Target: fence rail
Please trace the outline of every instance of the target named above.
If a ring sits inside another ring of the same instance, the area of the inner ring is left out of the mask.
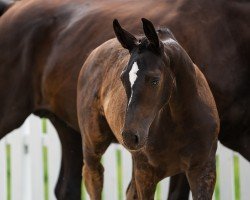
[[[53,191],[56,183],[60,168],[61,150],[59,139],[55,130],[49,121],[40,119],[34,116],[30,116],[25,122],[23,126],[15,130],[0,141],[0,200],[52,200],[56,199]],[[217,153],[217,180],[214,198],[216,200],[250,200],[250,164],[243,158],[239,155],[229,150],[220,144]],[[118,145],[111,145],[105,154],[102,160],[105,168],[104,177],[104,181],[103,200],[121,200],[125,199],[125,192],[131,177],[131,160],[130,155],[125,149]],[[165,179],[158,184],[155,199],[160,200],[167,199],[169,179]],[[82,199],[88,200],[89,198],[83,186]]]

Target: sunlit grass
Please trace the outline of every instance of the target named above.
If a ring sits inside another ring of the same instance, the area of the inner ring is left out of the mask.
[[[43,159],[43,172],[44,188],[44,196],[45,200],[49,200],[49,178],[48,161],[48,151],[47,147],[43,145],[42,149]],[[47,134],[47,120],[43,118],[42,121],[42,132],[43,134]]]
[[[234,155],[234,177],[235,193],[235,200],[240,200],[240,178],[239,163],[239,157]]]
[[[157,200],[161,200],[161,191],[162,189],[160,184],[158,184],[156,189],[155,198]]]
[[[44,171],[43,175],[44,185],[44,194],[45,200],[49,200],[49,180],[48,165],[48,152],[47,147],[43,146],[43,167]]]
[[[82,181],[81,194],[82,194],[81,197],[82,200],[86,200],[86,190],[85,186],[84,181]]]
[[[6,151],[7,157],[6,155],[7,159],[6,157],[7,165],[7,200],[11,200],[12,199],[11,192],[11,177],[12,179],[11,172],[11,147],[8,143],[8,145],[6,145]]]
[[[123,192],[126,192],[121,188],[123,188],[122,185],[123,187],[122,180],[122,163],[121,150],[118,150],[117,148],[116,153],[116,157],[117,171],[118,185],[117,189],[118,187],[118,200],[122,200],[123,196],[122,198]]]
[[[218,179],[219,175],[219,167],[220,163],[219,160],[219,156],[216,156],[216,168],[217,178],[215,188],[215,199],[218,200],[220,199],[220,189],[219,184],[220,186],[219,177]]]

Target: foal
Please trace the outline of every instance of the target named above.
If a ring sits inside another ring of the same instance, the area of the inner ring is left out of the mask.
[[[111,39],[95,49],[88,57],[81,70],[78,81],[77,102],[78,119],[82,135],[84,159],[83,175],[88,192],[91,198],[97,200],[101,199],[101,193],[103,185],[103,169],[100,160],[108,146],[113,142],[119,142],[131,152],[133,160],[133,177],[127,193],[127,199],[153,199],[157,183],[165,177],[174,175],[182,172],[186,173],[194,199],[200,199],[204,200],[212,198],[216,176],[215,167],[215,156],[219,126],[219,119],[216,106],[211,92],[205,78],[173,36],[167,29],[160,29],[157,34],[152,23],[146,19],[142,19],[145,36],[138,39],[121,27],[116,19],[113,23],[114,29],[117,39]]]

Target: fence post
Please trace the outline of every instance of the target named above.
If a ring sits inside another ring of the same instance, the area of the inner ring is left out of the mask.
[[[31,157],[29,149],[29,135],[30,135],[29,131],[30,129],[29,124],[29,120],[30,119],[26,120],[23,126],[21,127],[23,136],[23,174],[23,179],[24,177],[23,184],[23,190],[22,197],[23,195],[23,200],[32,200],[31,181]]]
[[[130,152],[123,147],[121,145],[121,149],[120,147],[122,154],[121,152],[122,160],[122,178],[123,194],[123,199],[126,199],[126,191],[132,177],[132,158]]]
[[[32,199],[39,200],[44,200],[44,182],[43,171],[44,173],[43,164],[43,151],[42,146],[43,148],[42,141],[42,129],[41,120],[33,115],[29,117],[29,125],[30,129],[29,138],[29,151],[31,162],[31,185]]]
[[[104,171],[104,183],[103,198],[104,200],[108,200],[117,199],[118,197],[118,189],[117,172],[116,159],[116,155],[115,153],[117,148],[116,147],[113,143],[107,150],[105,153],[104,157],[103,155]]]
[[[23,185],[22,180],[24,179],[23,174],[23,155],[24,149],[23,140],[24,138],[21,129],[16,129],[8,135],[6,139],[8,145],[9,144],[11,148],[10,160],[11,164],[10,172],[11,170],[11,194],[12,200],[23,200],[23,195],[19,195],[24,193],[22,192],[23,188]]]
[[[161,198],[162,200],[165,199],[163,200],[167,199],[168,194],[169,190],[169,182],[170,178],[166,178],[160,182],[161,196]]]

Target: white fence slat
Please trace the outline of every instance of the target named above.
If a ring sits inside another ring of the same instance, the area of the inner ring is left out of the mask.
[[[24,135],[24,139],[23,144],[24,144],[23,167],[23,178],[24,176],[23,185],[23,199],[26,200],[32,200],[31,183],[31,157],[29,149],[29,139],[30,131],[29,120],[28,121],[27,119],[22,127],[22,134]]]
[[[233,155],[234,155],[232,151],[230,151],[222,145],[221,144],[218,146],[218,150],[217,150],[220,156],[219,159],[219,177],[218,177],[220,185],[220,198],[223,200],[233,200],[235,196],[234,193],[235,190],[234,185],[234,180]]]
[[[6,146],[5,139],[2,139],[0,142],[0,199],[2,200],[6,200],[7,198],[7,167],[6,158],[7,160],[6,155]]]
[[[241,196],[240,194],[241,200],[249,200],[250,198],[250,164],[246,159],[241,156],[239,156],[239,160],[240,176],[240,188]]]
[[[7,143],[10,144],[11,148],[11,155],[10,159],[11,165],[10,171],[11,169],[11,194],[12,200],[23,200],[23,195],[19,195],[23,193],[22,192],[23,186],[22,188],[23,176],[23,152],[24,148],[23,141],[24,137],[21,131],[21,129],[16,129],[7,136]]]
[[[123,195],[123,199],[126,199],[126,191],[131,179],[132,175],[132,160],[131,155],[128,150],[121,146],[120,149],[121,149],[121,153],[122,161],[121,159],[122,165],[122,185]]]
[[[48,151],[48,165],[49,185],[49,200],[56,200],[55,194],[54,191],[58,178],[60,170],[61,158],[61,146],[58,135],[55,129],[52,124],[48,121],[47,122],[47,134],[46,134],[44,139],[46,140],[45,143],[47,147]]]
[[[193,200],[192,196],[192,192],[190,192],[189,196],[189,200]]]
[[[32,194],[32,199],[40,200],[44,200],[44,188],[43,171],[44,173],[43,166],[43,151],[42,146],[43,148],[42,137],[42,126],[40,118],[34,116],[34,115],[29,117],[30,132],[29,137],[29,152],[31,156],[31,174],[32,184],[31,188]]]
[[[118,192],[117,187],[118,185],[116,159],[116,149],[117,149],[116,145],[112,144],[107,150],[105,153],[105,155],[103,157],[103,162],[105,166],[104,171],[104,189],[103,194],[104,200],[110,200],[114,199],[114,200],[118,198]]]
[[[169,188],[169,178],[166,178],[160,182],[161,194],[161,198],[162,200],[165,199],[163,200],[167,199]]]

